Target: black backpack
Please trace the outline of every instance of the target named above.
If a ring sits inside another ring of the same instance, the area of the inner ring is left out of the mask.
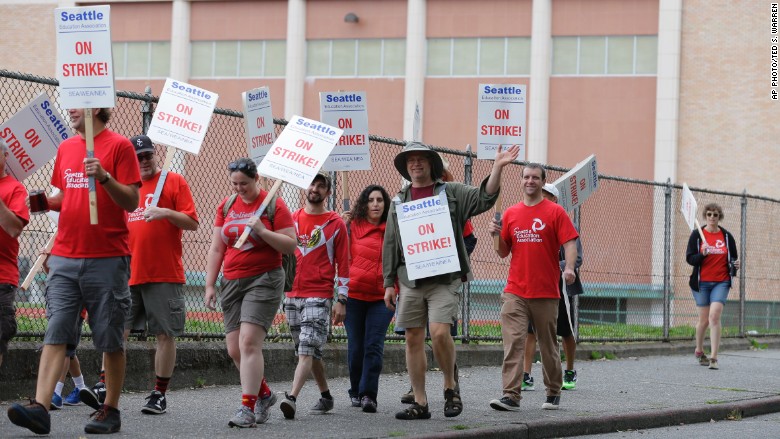
[[[282,254],[282,267],[285,274],[284,289],[285,293],[291,291],[295,277],[297,261],[295,254]],[[274,224],[275,212],[276,196],[274,196],[266,207],[266,213],[268,218],[272,225]],[[237,194],[232,194],[226,202],[222,211],[223,217],[224,219],[237,198]]]

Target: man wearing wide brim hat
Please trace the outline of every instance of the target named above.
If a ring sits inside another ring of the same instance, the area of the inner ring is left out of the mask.
[[[396,414],[397,420],[429,419],[428,401],[425,389],[426,356],[424,351],[425,329],[428,323],[433,344],[433,352],[444,374],[445,417],[458,416],[462,411],[463,405],[456,387],[454,372],[455,358],[455,349],[450,330],[453,319],[457,318],[461,283],[473,277],[462,235],[465,222],[470,217],[486,211],[494,206],[499,193],[501,174],[504,167],[517,158],[520,149],[515,145],[505,151],[498,150],[490,175],[477,187],[454,182],[443,182],[441,178],[444,168],[441,157],[427,146],[417,142],[409,142],[395,158],[394,163],[400,174],[411,182],[398,193],[391,204],[387,222],[383,250],[383,272],[386,304],[391,310],[398,306],[396,325],[406,328],[406,361],[416,401],[408,408]],[[413,280],[408,279],[395,205],[440,194],[443,190],[446,194],[460,267],[459,271]],[[400,296],[396,294],[394,286],[397,279],[400,289]]]

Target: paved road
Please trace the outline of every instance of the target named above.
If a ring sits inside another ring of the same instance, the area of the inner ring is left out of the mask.
[[[139,410],[147,394],[125,393],[121,399],[123,426],[117,437],[235,438],[240,437],[287,438],[333,438],[394,437],[427,435],[446,436],[455,435],[493,437],[517,435],[519,431],[531,431],[537,437],[572,435],[594,432],[593,427],[583,427],[590,422],[597,426],[611,425],[613,418],[628,422],[645,422],[635,427],[645,429],[649,421],[654,427],[663,422],[678,422],[701,412],[716,414],[717,409],[733,404],[774,405],[773,411],[780,411],[780,350],[726,352],[720,355],[721,369],[716,371],[699,366],[690,355],[659,356],[601,361],[583,361],[578,363],[579,383],[576,391],[564,391],[559,411],[540,410],[545,395],[542,389],[524,393],[520,412],[496,412],[488,406],[489,400],[501,396],[500,367],[475,367],[461,369],[461,385],[465,408],[461,417],[444,418],[440,372],[429,371],[427,384],[433,419],[426,421],[401,421],[394,419],[394,413],[402,407],[398,398],[409,388],[408,377],[399,374],[385,375],[380,381],[379,410],[377,414],[367,414],[349,406],[347,395],[348,381],[344,378],[330,379],[331,391],[336,396],[336,406],[332,413],[322,416],[306,414],[319,396],[314,382],[308,382],[299,399],[299,414],[294,421],[285,420],[276,406],[269,422],[254,429],[241,430],[227,428],[227,422],[239,404],[240,390],[239,386],[226,386],[168,392],[169,409],[167,414],[159,416],[142,415]],[[83,428],[91,409],[81,406],[52,412],[52,438],[84,437]],[[3,415],[0,419],[0,437],[30,437],[34,435],[11,424]],[[717,432],[722,422],[701,427],[693,436],[700,436],[698,431]],[[274,391],[288,390],[291,382],[271,383]],[[537,364],[533,373],[541,388],[541,370]],[[7,409],[7,401],[0,408]]]

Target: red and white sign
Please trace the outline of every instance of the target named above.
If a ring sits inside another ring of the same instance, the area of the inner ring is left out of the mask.
[[[688,186],[687,183],[683,183],[683,187],[681,195],[681,203],[680,210],[691,231],[693,231],[696,227],[696,214],[698,209],[696,200]]]
[[[458,256],[446,193],[442,191],[439,195],[396,205],[396,210],[408,277],[411,280],[425,278],[460,270],[460,262]]]
[[[59,144],[73,135],[69,126],[64,120],[59,110],[47,93],[43,92],[0,126],[0,136],[10,148],[6,169],[17,181],[22,181],[46,163],[55,157]]]
[[[305,190],[311,183],[343,133],[341,129],[313,120],[294,115],[258,167],[258,173],[273,178],[282,180]]]
[[[559,191],[558,203],[568,212],[582,205],[598,188],[598,179],[597,164],[595,155],[591,155],[581,162],[553,183]]]
[[[256,162],[254,163],[260,163],[268,152],[276,139],[275,128],[271,105],[270,93],[268,87],[260,87],[242,93],[242,98],[244,109],[244,116],[246,137],[248,156]]]
[[[327,160],[323,165],[322,170],[330,171],[370,170],[370,152],[366,96],[364,92],[320,92],[320,118],[322,122],[342,129],[343,133]]]
[[[57,46],[57,59],[56,72],[59,83],[60,96],[59,101],[63,109],[84,108],[110,108],[115,106],[114,72],[112,58],[112,46],[110,28],[110,5],[64,8],[55,9],[55,26]]]
[[[521,84],[479,84],[478,93],[477,159],[495,159],[499,145],[503,145],[503,150],[512,145],[518,145],[520,149],[518,157],[522,159],[525,155],[526,131],[526,86]]]
[[[147,134],[153,142],[175,147],[194,154],[198,154],[207,131],[218,98],[217,94],[186,83],[168,78],[166,82]]]

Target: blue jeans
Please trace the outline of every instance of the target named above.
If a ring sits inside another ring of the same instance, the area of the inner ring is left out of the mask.
[[[719,302],[725,305],[729,291],[729,281],[723,281],[721,282],[700,282],[699,287],[699,291],[692,291],[696,303],[698,307],[705,307],[710,306],[711,303],[715,302]]]
[[[367,396],[376,401],[378,390],[378,383],[383,365],[383,353],[386,333],[394,313],[387,308],[383,300],[369,302],[348,297],[345,324],[348,340],[348,364],[350,376],[350,384],[349,395],[358,397]]]

